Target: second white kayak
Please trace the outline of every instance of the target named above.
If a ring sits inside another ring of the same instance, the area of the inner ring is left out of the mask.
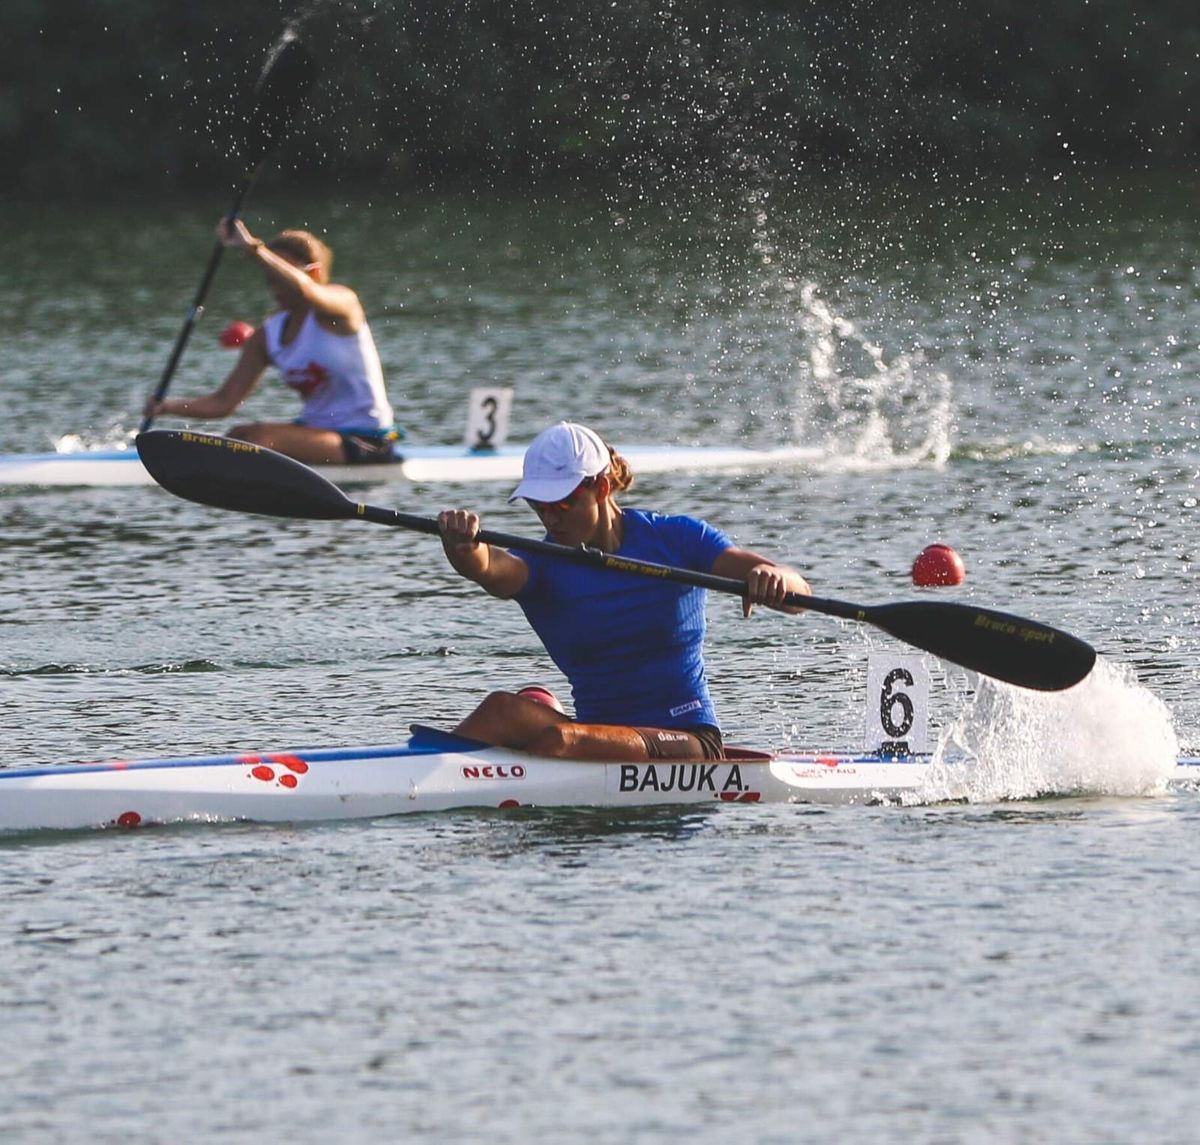
[[[416,482],[516,482],[520,477],[525,446],[511,445],[493,450],[469,450],[465,446],[397,444],[395,462],[387,464],[315,467],[337,484],[370,483],[404,479]],[[155,484],[133,447],[125,449],[55,453],[0,455],[0,486],[84,487],[99,486],[146,486]],[[815,464],[822,457],[820,449],[790,445],[764,450],[732,446],[634,445],[620,449],[638,473],[736,471]]]

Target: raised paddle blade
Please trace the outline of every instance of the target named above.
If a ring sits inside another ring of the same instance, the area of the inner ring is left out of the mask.
[[[865,620],[900,640],[986,676],[1034,690],[1059,691],[1075,685],[1090,673],[1096,660],[1095,648],[1069,633],[1029,619],[994,610],[964,604],[915,601],[865,607],[855,619]]]
[[[356,516],[357,506],[338,488],[308,466],[275,451],[230,438],[187,431],[153,430],[137,435],[136,445],[140,458],[155,481],[177,497],[224,509],[273,516],[309,519],[341,519]]]

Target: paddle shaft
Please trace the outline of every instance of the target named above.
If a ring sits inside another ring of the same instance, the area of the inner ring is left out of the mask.
[[[237,190],[231,207],[225,217],[226,225],[231,224],[240,214],[245,199],[258,177],[274,145],[286,132],[291,117],[311,82],[311,62],[307,54],[296,41],[284,43],[283,49],[270,56],[267,68],[259,82],[252,116],[266,116],[271,122],[258,139],[258,157]],[[214,246],[198,288],[186,315],[163,372],[153,394],[153,401],[160,402],[165,396],[195,325],[204,312],[204,303],[225,249],[219,239]],[[154,415],[145,415],[138,432],[145,433],[153,425]]]
[[[994,610],[951,602],[915,601],[869,606],[816,596],[788,593],[783,604],[851,621],[871,624],[899,640],[986,675],[1035,690],[1056,691],[1076,684],[1091,671],[1096,651],[1072,635],[1037,622]],[[585,546],[573,547],[481,529],[478,535],[481,542],[543,554],[559,560],[613,571],[660,578],[746,598],[747,588],[745,581],[625,557]],[[378,523],[398,526],[438,535],[437,521],[385,508],[354,504],[354,515]]]
[[[951,602],[916,601],[870,606],[790,592],[783,600],[785,605],[874,626],[899,640],[986,675],[1035,690],[1054,691],[1074,685],[1090,672],[1095,660],[1095,649],[1068,633],[1009,613]],[[541,554],[580,565],[672,581],[746,598],[747,584],[742,580],[625,557],[586,546],[574,547],[482,529],[477,536],[481,542]],[[441,533],[435,520],[380,507],[353,503],[346,497],[348,515],[376,523],[395,526],[434,535]]]
[[[668,580],[744,597],[748,588],[744,581],[612,554],[589,546],[566,546],[543,540],[481,529],[478,534],[479,542],[536,553],[580,565]],[[353,516],[379,524],[390,525],[437,536],[440,531],[436,520],[370,505],[355,504]],[[783,603],[850,619],[858,619],[858,606],[790,592]]]
[[[217,241],[214,245],[198,289],[189,308],[161,377],[153,393],[153,401],[158,402],[163,399],[169,387],[195,325],[204,312],[204,303],[225,249],[223,243]],[[243,202],[263,165],[261,161],[240,186],[231,209],[225,217],[227,224],[232,222],[239,216]],[[154,417],[148,414],[140,425],[139,432],[146,432],[153,425]]]
[[[480,542],[537,553],[580,565],[669,580],[742,597],[746,597],[747,585],[742,580],[625,557],[587,546],[570,547],[543,540],[481,529],[477,536]],[[811,595],[787,593],[784,604],[848,620],[871,623],[890,631],[894,624],[888,614],[905,605],[869,606]],[[436,520],[380,507],[350,502],[354,507],[353,516],[376,523],[399,527],[432,535],[441,535]],[[1038,622],[1027,621],[991,610],[970,608],[975,617],[1004,617],[1004,623],[1025,626],[1027,633],[1036,631],[1055,632]],[[937,602],[915,602],[912,607],[934,611],[962,609],[967,606]],[[1034,635],[1025,635],[1027,641],[1039,639]]]

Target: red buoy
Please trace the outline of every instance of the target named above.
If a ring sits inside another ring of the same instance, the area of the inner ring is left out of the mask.
[[[912,580],[915,585],[923,587],[957,585],[963,582],[966,570],[963,561],[954,549],[944,544],[936,543],[928,546],[917,556],[912,567]]]
[[[237,348],[244,344],[254,332],[254,327],[243,321],[233,321],[220,333],[219,340],[221,345],[228,348]]]

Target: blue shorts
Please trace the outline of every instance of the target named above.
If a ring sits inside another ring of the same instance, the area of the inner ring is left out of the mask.
[[[393,449],[394,443],[400,440],[401,432],[394,430],[374,432],[366,431],[343,431],[339,433],[345,455],[346,463],[351,465],[368,464],[385,464],[394,463],[399,460]]]
[[[724,759],[723,739],[719,729],[711,725],[694,725],[689,727],[669,729],[634,727],[645,743],[649,760],[680,759],[692,759],[719,760]]]

